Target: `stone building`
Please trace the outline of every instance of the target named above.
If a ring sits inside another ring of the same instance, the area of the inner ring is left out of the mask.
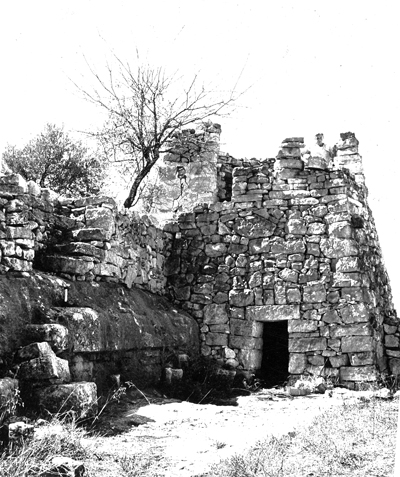
[[[227,155],[215,153],[214,170],[218,183],[217,199],[202,205],[187,203],[177,222],[166,226],[166,230],[173,233],[172,253],[167,260],[165,272],[173,299],[198,320],[200,328],[202,354],[216,359],[223,366],[250,374],[257,372],[271,383],[293,376],[308,375],[323,376],[351,387],[357,387],[360,382],[378,380],[381,373],[399,374],[399,338],[397,317],[393,308],[390,288],[371,211],[368,206],[361,157],[358,153],[358,141],[353,133],[344,133],[336,146],[330,150],[323,144],[323,134],[316,135],[316,145],[307,150],[302,137],[284,139],[276,158],[263,161],[253,160],[237,160]]]
[[[216,360],[222,367],[248,375],[258,373],[270,383],[304,375],[324,376],[353,388],[364,382],[378,381],[380,374],[400,375],[399,321],[393,308],[390,288],[367,195],[358,143],[353,133],[341,133],[341,140],[331,149],[326,146],[322,134],[318,134],[314,145],[306,148],[302,137],[284,139],[276,158],[261,160],[240,160],[219,152],[220,126],[208,123],[199,130],[189,130],[176,139],[176,151],[162,159],[158,167],[158,194],[151,210],[164,223],[162,227],[149,218],[118,210],[114,201],[106,197],[66,199],[10,173],[0,178],[0,278],[21,277],[28,283],[35,282],[36,270],[62,278],[62,294],[72,281],[78,297],[65,306],[92,307],[112,289],[115,297],[123,296],[127,287],[133,303],[130,309],[115,298],[119,310],[99,306],[98,336],[102,337],[95,351],[90,347],[82,352],[86,365],[114,351],[134,356],[140,351],[141,360],[158,375],[166,342],[173,350],[197,351]],[[18,329],[37,319],[57,320],[52,314],[30,302],[29,297],[20,305],[31,314],[17,312],[19,322],[5,309],[0,327],[0,359],[18,344]],[[168,314],[158,313],[165,305],[134,311],[139,287],[150,304],[156,295],[163,295],[188,313],[178,314],[175,309]],[[49,300],[48,308],[60,306]]]

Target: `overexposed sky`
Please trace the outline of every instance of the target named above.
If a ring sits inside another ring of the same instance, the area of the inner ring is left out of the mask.
[[[397,139],[399,130],[400,96],[400,69],[398,57],[400,40],[398,1],[304,1],[199,0],[192,2],[174,0],[145,2],[116,0],[22,1],[0,2],[0,62],[2,69],[0,80],[0,153],[7,143],[22,145],[41,130],[48,121],[65,126],[66,130],[89,130],[101,125],[102,113],[83,100],[70,79],[89,89],[93,81],[85,60],[100,72],[114,51],[121,59],[135,61],[137,50],[141,59],[189,78],[197,74],[214,89],[224,94],[236,84],[239,91],[248,90],[241,98],[234,114],[222,120],[222,149],[237,157],[271,157],[276,155],[282,138],[293,135],[309,137],[321,131],[329,144],[337,142],[340,132],[354,131],[360,142],[370,199],[396,301],[400,307],[400,276],[398,272],[397,235],[400,225],[397,209],[400,174]]]

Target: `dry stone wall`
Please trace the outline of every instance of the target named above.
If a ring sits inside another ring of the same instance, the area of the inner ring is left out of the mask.
[[[159,211],[164,218],[185,210],[161,229],[148,218],[117,210],[115,202],[107,196],[65,200],[11,173],[0,178],[0,272],[27,275],[34,268],[40,268],[69,280],[84,282],[106,281],[141,288],[159,294],[165,294],[196,318],[200,328],[202,353],[217,360],[221,366],[250,374],[262,367],[266,322],[287,321],[289,362],[288,373],[294,376],[308,374],[326,376],[352,387],[363,381],[375,381],[383,371],[400,375],[400,327],[392,303],[390,287],[367,197],[358,142],[353,133],[342,133],[340,142],[331,149],[326,148],[321,134],[316,136],[316,144],[308,148],[301,137],[285,139],[276,158],[263,160],[239,160],[223,154],[218,155],[220,126],[208,124],[200,132],[188,131],[181,136],[184,146],[167,156],[161,166],[161,188],[170,199],[172,210],[166,211],[164,201]]]
[[[391,369],[399,362],[396,350],[385,353],[385,344],[398,345],[398,336],[397,321],[372,215],[367,203],[367,190],[364,184],[357,140],[352,133],[345,133],[335,148],[335,159],[322,145],[317,154],[304,150],[303,138],[289,138],[284,141],[276,159],[261,161],[230,161],[229,155],[220,158],[220,168],[225,174],[218,180],[222,191],[231,180],[231,202],[198,205],[191,213],[181,215],[177,223],[167,229],[174,234],[173,255],[167,260],[166,273],[174,300],[195,317],[200,325],[203,355],[214,356],[223,366],[251,372],[261,367],[263,350],[263,322],[287,320],[289,336],[289,373],[293,375],[324,375],[352,386],[359,381],[373,381],[387,368],[386,357],[390,357]]]
[[[107,197],[92,197],[76,199],[63,199],[47,189],[42,189],[32,182],[28,183],[20,176],[10,174],[0,177],[0,273],[26,273],[36,268],[55,273],[71,280],[86,281],[103,281],[123,283],[129,287],[134,286],[160,294],[164,293],[166,279],[163,273],[165,254],[169,252],[170,235],[153,224],[147,216],[140,217],[134,214],[118,212],[114,200]]]

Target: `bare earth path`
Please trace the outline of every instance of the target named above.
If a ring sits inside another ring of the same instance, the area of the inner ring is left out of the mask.
[[[324,410],[343,402],[343,397],[350,398],[351,392],[334,392],[332,397],[328,394],[292,398],[282,393],[271,390],[262,390],[254,395],[237,398],[238,406],[228,406],[202,405],[163,399],[150,399],[150,405],[143,399],[127,399],[111,412],[104,415],[103,424],[111,430],[119,431],[116,435],[91,439],[86,442],[98,459],[89,463],[88,468],[94,470],[98,476],[113,476],[123,475],[117,461],[124,456],[140,455],[145,459],[149,459],[151,464],[148,475],[189,477],[205,475],[211,466],[223,459],[242,452],[268,436],[286,434],[301,426],[308,424]],[[110,458],[115,462],[110,467]],[[137,426],[140,421],[145,423]]]

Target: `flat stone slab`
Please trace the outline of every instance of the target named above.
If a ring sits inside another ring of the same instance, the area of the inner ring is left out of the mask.
[[[247,320],[254,320],[263,322],[278,321],[288,320],[295,319],[300,319],[300,305],[261,305],[259,306],[248,306],[246,310],[246,316]]]

